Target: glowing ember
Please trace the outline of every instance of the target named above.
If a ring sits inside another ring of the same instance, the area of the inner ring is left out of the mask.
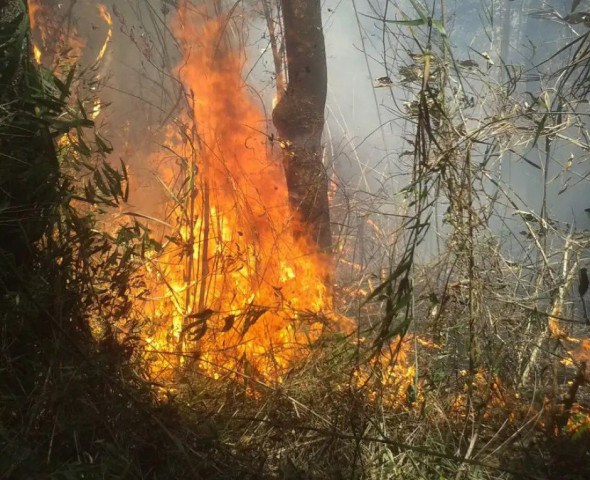
[[[41,64],[42,60],[42,55],[41,50],[36,46],[38,45],[33,44],[33,52],[35,60],[38,64]]]
[[[101,103],[100,99],[96,98],[93,103],[91,112],[90,113],[91,118],[94,120],[100,115],[101,111]]]

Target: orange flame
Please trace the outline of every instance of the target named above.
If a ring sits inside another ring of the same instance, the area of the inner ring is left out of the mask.
[[[41,9],[41,5],[39,4],[34,0],[28,0],[28,8],[31,27],[34,30],[37,26],[37,17]]]
[[[38,27],[38,18],[42,7],[33,0],[29,0],[28,3],[29,19],[32,31],[35,31]],[[40,65],[42,61],[42,53],[40,49],[37,44],[33,41],[32,43],[33,53],[35,60]]]
[[[206,19],[204,15],[180,8],[175,30],[183,49],[184,59],[177,72],[188,93],[191,115],[181,123],[195,126],[176,133],[167,146],[176,153],[176,166],[161,169],[162,177],[170,186],[179,173],[184,176],[182,184],[188,186],[186,198],[172,206],[172,214],[177,226],[177,234],[152,266],[154,300],[148,308],[154,325],[147,342],[156,350],[194,355],[198,369],[215,376],[229,371],[246,370],[259,378],[279,380],[292,361],[302,357],[324,327],[325,321],[319,313],[332,305],[326,281],[329,264],[303,239],[295,238],[292,232],[295,220],[288,206],[288,194],[280,160],[267,153],[264,116],[248,95],[240,74],[244,61],[224,36],[224,23],[218,19]],[[154,371],[166,370],[166,360],[171,367],[175,362],[169,357],[154,366]]]
[[[100,17],[104,20],[108,27],[108,30],[106,38],[98,54],[96,59],[96,63],[100,62],[104,56],[109,45],[112,39],[112,18],[107,8],[104,4],[99,4],[98,7]]]
[[[69,27],[64,30],[62,25],[55,21],[57,17],[53,16],[50,9],[39,0],[28,0],[29,21],[30,21],[32,34],[33,54],[37,63],[44,63],[46,67],[59,69],[80,59],[86,43],[78,34],[77,28]]]
[[[289,207],[288,194],[279,149],[272,150],[263,112],[249,96],[241,75],[244,58],[227,37],[227,23],[220,19],[210,19],[203,10],[188,11],[186,6],[179,9],[174,31],[182,47],[183,60],[174,73],[183,82],[189,111],[168,128],[167,151],[173,153],[167,157],[154,153],[150,159],[170,195],[165,222],[174,226],[167,232],[169,239],[160,255],[152,257],[145,270],[151,293],[149,301],[137,299],[137,304],[149,321],[142,335],[146,343],[145,354],[159,380],[170,378],[180,365],[188,365],[214,377],[237,371],[265,380],[280,380],[292,362],[306,356],[310,344],[318,338],[326,325],[335,323],[333,314],[321,314],[332,309],[331,293],[326,285],[331,266],[329,260],[318,252],[311,242],[293,235],[296,220]],[[39,30],[41,38],[50,38],[51,16],[36,2],[31,2],[35,28]],[[101,62],[112,39],[112,18],[106,7],[100,3],[97,10],[108,27],[108,34],[94,62]],[[81,53],[82,40],[61,35],[58,39]],[[101,112],[101,102],[96,98],[91,114],[94,119]]]
[[[42,53],[40,49],[39,49],[37,45],[33,44],[33,52],[36,63],[41,64],[42,62]]]

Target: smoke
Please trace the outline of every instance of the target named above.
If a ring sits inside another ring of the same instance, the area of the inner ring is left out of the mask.
[[[373,217],[378,213],[391,214],[401,207],[396,195],[408,181],[408,160],[401,155],[408,147],[406,139],[414,127],[398,114],[415,94],[399,82],[399,69],[410,61],[403,46],[417,46],[410,29],[382,22],[385,4],[368,0],[327,0],[322,3],[329,75],[326,135],[326,161],[333,170],[333,179],[346,194],[346,202],[358,209],[360,217]],[[170,73],[179,62],[178,46],[170,30],[169,19],[174,12],[174,2],[158,0],[117,2],[107,6],[113,18],[112,38],[102,61],[96,64],[95,59],[105,41],[108,28],[93,0],[54,2],[55,12],[74,25],[86,44],[81,62],[84,68],[94,69],[94,84],[86,86],[92,91],[99,90],[103,106],[96,122],[115,148],[115,156],[123,159],[130,167],[134,187],[129,206],[148,215],[161,215],[165,195],[147,160],[148,155],[158,149],[164,137],[164,129],[185,101],[181,85]],[[551,91],[557,80],[542,76],[568,59],[565,54],[534,71],[534,67],[586,29],[584,25],[569,25],[554,19],[529,14],[541,10],[553,10],[564,16],[572,7],[569,1],[540,2],[528,0],[510,2],[462,1],[446,1],[444,15],[453,52],[457,59],[475,61],[487,69],[490,80],[500,84],[503,77],[502,62],[539,73],[539,79],[519,83],[523,104],[528,91],[536,95],[542,88]],[[496,166],[502,178],[522,200],[522,207],[540,213],[544,201],[551,217],[582,229],[590,227],[590,218],[585,210],[590,207],[587,197],[588,164],[585,150],[560,142],[545,172],[540,148],[524,148],[515,155],[505,155]],[[272,58],[260,3],[252,1],[236,12],[237,23],[231,28],[245,28],[239,35],[249,57],[244,74],[256,100],[261,104],[269,120],[274,91]],[[387,18],[393,20],[417,18],[410,1],[388,3]],[[487,66],[481,56],[484,51],[494,59],[494,66]],[[391,78],[393,85],[379,86],[377,78]],[[573,129],[562,134],[578,140],[580,133]],[[444,212],[439,212],[434,224],[441,225]],[[435,16],[441,18],[440,2],[436,2]],[[477,103],[477,85],[475,81],[471,91]],[[502,213],[509,219],[512,215],[512,209],[508,208]],[[590,7],[582,1],[576,11]]]
[[[413,94],[400,84],[399,69],[410,61],[403,47],[418,51],[418,43],[427,46],[427,39],[416,30],[376,20],[386,14],[384,2],[332,0],[325,2],[324,19],[329,67],[328,141],[334,146],[334,166],[350,189],[367,191],[380,198],[392,199],[408,179],[408,170],[400,153],[409,148],[406,139],[414,127],[398,115]],[[434,14],[437,19],[443,16],[455,60],[468,60],[476,62],[489,80],[498,87],[507,79],[503,64],[529,74],[529,80],[519,82],[515,97],[524,104],[529,92],[538,96],[542,91],[555,92],[559,78],[547,75],[569,62],[571,52],[561,53],[549,63],[543,63],[566,44],[587,31],[585,24],[570,25],[556,18],[536,17],[533,13],[539,10],[556,12],[563,17],[569,13],[571,1],[542,2],[527,0],[508,1],[445,1],[443,13],[440,2],[435,2]],[[581,130],[573,125],[554,141],[551,158],[545,165],[543,145],[524,145],[513,154],[508,152],[489,166],[518,197],[522,208],[541,215],[544,204],[549,217],[565,227],[573,222],[579,230],[590,228],[588,189],[588,168],[587,151],[574,145],[580,139]],[[419,17],[411,2],[389,2],[386,17],[391,20],[411,20]],[[507,226],[513,234],[522,227],[511,206],[497,212],[506,219],[493,222],[498,233]],[[466,115],[475,114],[488,106],[491,99],[478,97],[482,82],[470,81],[466,93],[476,101],[475,108]],[[375,88],[377,78],[386,76],[392,80],[392,86]],[[590,2],[581,2],[576,11],[590,10]],[[441,229],[444,212],[443,208],[434,221]],[[488,63],[483,57],[487,54],[493,60]],[[431,10],[433,1],[424,3]]]

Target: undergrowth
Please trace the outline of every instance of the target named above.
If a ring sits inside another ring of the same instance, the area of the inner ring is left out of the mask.
[[[105,161],[111,147],[95,130],[83,101],[70,97],[70,88],[77,74],[73,66],[62,79],[31,62],[25,4],[15,0],[1,10],[0,49],[1,68],[0,105],[0,478],[12,479],[121,478],[232,478],[241,471],[239,463],[202,433],[173,406],[158,398],[130,362],[135,347],[133,314],[130,309],[129,289],[141,290],[141,282],[132,276],[145,253],[157,247],[149,238],[149,231],[138,223],[115,226],[108,233],[98,226],[102,214],[125,199],[128,181],[124,165],[117,171]],[[126,332],[113,331],[114,318],[128,317]]]

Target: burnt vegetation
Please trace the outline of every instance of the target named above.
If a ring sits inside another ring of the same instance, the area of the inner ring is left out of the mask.
[[[209,244],[205,237],[224,237],[223,220],[209,213],[214,194],[203,181],[206,168],[195,108],[201,99],[175,79],[174,107],[190,113],[171,124],[184,149],[182,153],[162,144],[176,165],[174,182],[161,182],[171,206],[163,220],[131,210],[133,171],[94,122],[98,96],[96,65],[86,70],[68,60],[52,71],[35,62],[26,2],[0,1],[0,478],[15,479],[335,479],[449,478],[462,479],[582,479],[590,477],[590,343],[587,310],[589,232],[551,214],[551,185],[561,181],[558,197],[575,181],[588,183],[590,140],[587,129],[589,31],[579,32],[558,51],[527,67],[505,63],[501,53],[473,51],[473,59],[456,56],[441,3],[410,1],[408,10],[370,10],[365,17],[381,26],[384,73],[374,87],[406,98],[387,114],[406,123],[402,147],[395,155],[405,187],[395,192],[385,189],[360,200],[321,165],[325,53],[321,46],[319,92],[311,92],[287,60],[290,45],[281,46],[281,5],[313,4],[312,15],[320,15],[320,2],[262,2],[261,12],[270,32],[275,68],[287,71],[273,116],[289,181],[300,191],[288,198],[295,210],[304,204],[316,246],[328,251],[338,264],[328,289],[334,301],[316,312],[290,303],[288,287],[270,286],[276,303],[267,306],[252,299],[239,311],[220,311],[207,291],[211,277],[246,270],[242,244],[249,231],[233,232],[240,241]],[[287,366],[278,344],[266,351],[264,365],[245,353],[228,364],[207,366],[210,356],[236,347],[224,343],[230,334],[246,343],[247,335],[279,311],[309,340]],[[514,164],[541,177],[541,206],[530,206],[502,174],[501,162]],[[146,304],[164,292],[181,320],[177,331],[161,332]],[[532,18],[553,20],[568,28],[587,22],[576,1],[570,14],[539,10]],[[231,31],[242,17],[214,2],[225,31]],[[182,290],[165,275],[171,261],[185,265]],[[163,1],[160,9],[163,16],[177,12],[183,2]],[[311,166],[304,177],[288,170],[295,162]],[[313,100],[313,106],[295,102],[298,89]],[[490,21],[511,11],[483,9]],[[399,56],[390,58],[385,41],[399,45]],[[154,59],[151,47],[142,50],[146,64]],[[272,144],[276,134],[257,131]],[[166,351],[156,343],[157,334],[165,339]],[[214,354],[203,350],[216,340]],[[316,336],[309,324],[323,327]],[[133,35],[133,44],[149,41]],[[192,230],[198,220],[204,234]]]

